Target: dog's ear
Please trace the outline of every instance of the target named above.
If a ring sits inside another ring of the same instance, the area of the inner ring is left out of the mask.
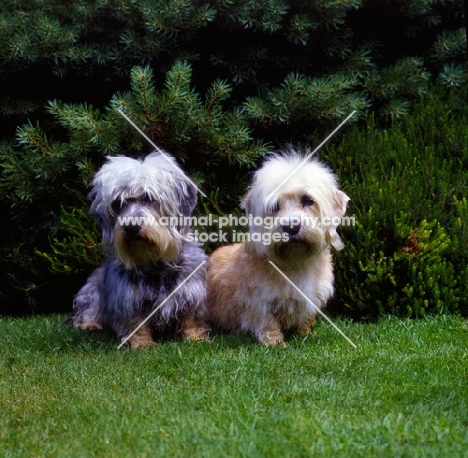
[[[333,208],[336,216],[342,217],[345,213],[346,212],[347,204],[350,199],[345,193],[337,189],[336,189],[334,193],[333,202]]]
[[[88,193],[88,198],[91,204],[90,207],[90,212],[95,216],[98,223],[101,228],[103,228],[104,224],[104,222],[102,214],[99,203],[97,200],[98,198],[98,188],[97,186],[93,186],[92,190]]]
[[[335,189],[333,197],[333,217],[343,217],[346,211],[347,204],[350,199],[345,193],[337,189]],[[338,226],[332,223],[328,225],[327,230],[325,235],[327,243],[337,250],[340,250],[344,248],[344,245],[336,230]]]
[[[99,174],[94,178],[93,186],[87,197],[91,203],[90,207],[90,211],[95,217],[102,232],[102,248],[105,253],[107,253],[112,249],[114,242],[114,235],[113,226],[107,208],[103,208],[101,183]]]
[[[247,217],[252,213],[251,208],[252,207],[250,197],[250,193],[248,193],[243,199],[240,204],[240,208],[244,211]]]
[[[94,186],[90,192],[89,192],[87,196],[89,201],[92,203],[94,202],[97,196],[97,191],[95,187]]]
[[[191,216],[197,203],[197,189],[190,181],[186,181],[183,186],[177,186],[176,191],[179,202],[180,213],[184,216]]]
[[[252,255],[255,254],[260,256],[266,254],[265,245],[261,243],[257,243],[250,240],[250,238],[244,243],[244,248],[245,252]],[[252,210],[253,205],[251,192],[249,191],[242,200],[240,204],[240,208],[244,211],[247,218],[251,216],[253,212]],[[251,225],[249,230],[250,236],[257,231],[254,225]]]

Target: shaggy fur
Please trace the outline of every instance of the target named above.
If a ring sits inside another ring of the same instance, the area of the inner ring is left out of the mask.
[[[74,299],[72,321],[74,326],[92,330],[110,326],[121,341],[125,341],[135,328],[175,290],[206,258],[201,246],[195,242],[187,242],[186,237],[190,228],[179,224],[173,225],[159,224],[161,217],[190,216],[196,204],[197,196],[195,187],[180,170],[170,156],[153,153],[141,161],[126,157],[109,157],[107,162],[95,176],[90,194],[92,212],[96,217],[102,229],[103,245],[109,258],[92,273]],[[128,341],[133,348],[157,345],[153,339],[153,331],[175,326],[187,339],[204,339],[207,330],[203,320],[206,304],[205,268],[201,267]]]
[[[297,170],[278,190],[274,192],[287,176],[300,165],[304,158],[292,150],[281,155],[271,155],[255,174],[252,184],[241,205],[248,216],[276,218],[275,224],[250,225],[250,240],[245,243],[222,247],[215,251],[209,260],[208,275],[208,319],[219,328],[236,332],[251,332],[265,345],[284,343],[284,330],[296,330],[301,333],[308,333],[315,318],[316,310],[268,261],[273,262],[317,307],[322,307],[333,294],[333,271],[331,247],[339,250],[344,246],[336,231],[336,224],[326,224],[331,218],[344,216],[349,197],[338,189],[336,177],[325,165],[314,159],[308,161]],[[277,242],[262,243],[275,235]]]

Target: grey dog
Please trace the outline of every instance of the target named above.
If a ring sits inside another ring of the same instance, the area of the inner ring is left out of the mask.
[[[128,342],[133,349],[156,345],[153,336],[154,331],[170,328],[182,333],[185,338],[191,340],[205,339],[208,329],[203,320],[206,305],[205,266],[206,256],[199,243],[188,239],[190,226],[184,223],[184,217],[191,216],[197,201],[197,191],[195,186],[180,170],[172,157],[163,153],[153,153],[140,160],[122,156],[109,157],[94,179],[90,194],[91,208],[102,230],[103,247],[108,256],[107,260],[90,275],[87,281],[74,298],[72,322],[74,326],[90,330],[111,327],[121,342]]]

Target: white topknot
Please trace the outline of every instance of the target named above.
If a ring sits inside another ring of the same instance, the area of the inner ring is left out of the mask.
[[[260,169],[255,172],[252,183],[241,204],[247,215],[264,217],[275,213],[279,200],[283,197],[298,197],[306,195],[317,203],[321,218],[327,218],[342,217],[345,213],[349,197],[338,189],[337,178],[330,168],[315,158],[307,158],[311,154],[307,149],[303,156],[290,147],[285,151],[267,156]],[[341,249],[343,245],[337,233],[335,224],[329,224],[326,229],[332,245],[337,249]]]
[[[184,211],[180,209],[181,201],[189,199],[196,193],[194,186],[177,165],[174,159],[169,154],[154,152],[142,159],[135,159],[123,156],[107,157],[107,161],[96,175],[93,181],[93,188],[89,196],[92,201],[91,210],[94,214],[103,216],[112,214],[111,203],[117,200],[123,201],[129,198],[139,198],[145,196],[160,203],[162,212],[169,215],[177,214]]]
[[[338,188],[337,178],[330,168],[315,158],[307,158],[310,154],[308,149],[303,156],[291,147],[287,150],[268,155],[260,169],[255,172],[252,184],[247,194],[243,200],[241,206],[248,213],[256,215],[265,215],[274,207],[279,195],[296,194],[302,191],[313,197],[321,206],[327,214],[334,212],[328,208],[327,203],[333,206]],[[348,197],[344,204],[350,199]]]

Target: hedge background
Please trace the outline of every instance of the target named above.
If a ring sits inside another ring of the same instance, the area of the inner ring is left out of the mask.
[[[353,108],[358,113],[321,153],[339,174],[359,224],[351,231],[343,230],[347,248],[337,256],[337,296],[332,309],[359,318],[374,318],[383,313],[414,316],[443,311],[466,314],[466,224],[467,98],[466,31],[462,0],[375,1],[346,0],[298,1],[265,0],[157,1],[113,0],[66,2],[5,0],[2,4],[0,18],[0,160],[1,258],[0,313],[14,314],[70,311],[72,297],[100,257],[99,232],[88,214],[86,196],[91,178],[107,154],[141,155],[151,148],[114,110],[122,106],[157,144],[176,156],[187,172],[210,197],[199,202],[197,212],[234,212],[248,182],[248,174],[268,151],[288,143],[316,146]]]

